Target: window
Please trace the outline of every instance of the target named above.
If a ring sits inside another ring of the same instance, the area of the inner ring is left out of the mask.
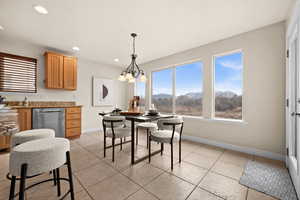
[[[197,62],[193,63],[179,66],[176,67],[176,92],[175,110],[176,114],[189,115],[198,116],[202,116],[202,85],[203,79],[202,74],[202,69],[203,67],[201,62]]]
[[[219,56],[214,57],[215,78],[214,83],[215,105],[215,118],[237,119],[242,120],[242,87],[243,59],[242,52],[236,52],[230,54]]]
[[[203,66],[202,62],[195,62],[193,63],[185,64],[162,70],[153,72],[152,75],[152,102],[158,110],[159,112],[168,113],[174,113],[184,115],[202,116],[202,96],[203,74]]]
[[[144,82],[137,81],[135,85],[135,96],[139,96],[140,98],[140,106],[144,107],[145,105],[145,95],[146,87],[146,83]]]
[[[172,113],[173,111],[173,69],[163,69],[165,70],[157,71],[152,73],[152,102],[158,110],[159,112],[168,113]]]
[[[36,59],[19,56],[4,53],[0,53],[0,92],[15,92],[32,93],[36,93],[37,89],[36,86],[36,78],[37,61]]]

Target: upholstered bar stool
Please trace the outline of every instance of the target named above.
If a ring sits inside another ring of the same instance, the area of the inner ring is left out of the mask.
[[[156,123],[146,122],[142,122],[144,123],[140,123],[136,125],[136,145],[138,145],[138,131],[139,129],[143,129],[147,131],[147,149],[149,145],[149,133],[150,133],[158,129],[158,127]]]
[[[70,190],[63,195],[62,199],[66,197],[70,193],[72,200],[74,200],[74,195],[73,186],[71,165],[70,156],[70,144],[68,139],[62,138],[46,138],[44,139],[39,139],[27,142],[16,146],[11,150],[9,164],[9,173],[8,177],[11,181],[10,193],[9,200],[13,200],[15,196],[19,195],[19,200],[24,200],[24,195],[25,191],[37,185],[48,181],[52,181],[54,179],[48,179],[34,184],[26,187],[26,179],[35,177],[44,173],[48,173],[49,171],[56,170],[57,176],[57,195],[60,196],[61,195],[60,186],[60,180],[69,181]],[[68,168],[68,178],[60,178],[59,173],[59,168],[66,164]],[[20,184],[19,193],[15,195],[15,186],[16,180],[20,180]]]
[[[54,138],[55,136],[55,131],[51,129],[31,129],[33,130],[28,130],[19,132],[12,135],[11,142],[11,147],[15,147],[15,146],[23,143],[26,142],[33,140],[47,138]]]

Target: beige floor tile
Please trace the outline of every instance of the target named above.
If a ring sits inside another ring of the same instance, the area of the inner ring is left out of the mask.
[[[0,181],[2,180],[6,180],[6,176],[9,170],[9,153],[7,152],[1,152],[0,157]]]
[[[92,200],[92,199],[85,190],[77,193],[75,193],[75,200]],[[68,195],[65,200],[71,200],[71,199],[70,195]]]
[[[254,160],[257,162],[270,165],[277,167],[280,167],[284,168],[285,166],[284,162],[278,160],[274,160],[263,157],[258,156],[254,156]]]
[[[158,200],[157,198],[146,191],[142,189],[132,195],[127,199],[125,200]]]
[[[155,180],[146,186],[145,189],[159,198],[159,199],[164,200],[182,200],[187,198],[187,197],[193,189],[194,187],[193,185],[178,178],[168,173],[164,173],[164,174],[155,179]]]
[[[221,200],[223,199],[219,197],[200,188],[196,188],[192,193],[187,200]]]
[[[199,186],[200,187],[217,195],[218,196],[222,197],[229,200],[246,200],[247,188],[239,184],[238,181],[225,177],[224,176],[209,172],[200,183]]]
[[[183,159],[183,160],[192,164],[194,164],[207,169],[210,169],[216,161],[217,159],[218,158],[214,158],[205,156],[195,153],[192,153],[190,154]]]
[[[102,199],[109,200],[122,200],[126,198],[137,191],[137,190],[141,188],[136,184],[134,183],[126,177],[124,175],[118,174],[99,183],[89,187],[87,187],[87,189],[92,198],[96,200],[104,200]]]
[[[187,148],[186,146],[182,145],[181,150],[181,157],[182,159],[188,155],[189,154],[193,152],[195,148]],[[178,143],[174,143],[173,152],[173,156],[178,159],[179,157],[179,148]],[[166,155],[171,156],[171,148],[170,144],[165,144],[164,146],[164,150],[163,154]]]
[[[244,168],[238,165],[233,164],[229,163],[226,163],[222,161],[217,161],[216,163],[211,170],[212,171],[220,174],[226,176],[233,178],[237,180],[239,180],[243,173],[244,169]]]
[[[99,134],[98,136],[93,135],[89,135],[89,133],[85,133],[87,134],[82,134],[80,138],[74,142],[76,142],[76,143],[82,146],[85,146],[93,144],[100,143],[103,141],[103,136]]]
[[[8,180],[1,180],[0,183],[0,200],[7,200],[9,196],[10,186],[10,181]],[[16,187],[17,188],[19,188],[17,184]]]
[[[250,189],[249,188],[248,193],[247,200],[276,200],[276,199],[263,193]]]
[[[111,154],[109,154],[106,158],[102,159],[108,164],[119,171],[123,171],[131,167],[131,156],[128,155],[123,152],[120,152],[115,154],[115,160],[116,161],[112,162]]]
[[[72,171],[74,172],[84,169],[88,167],[97,164],[95,163],[100,163],[100,159],[95,156],[96,155],[91,154],[87,154],[87,155],[80,157],[75,158],[75,160],[72,156],[71,159]]]
[[[208,145],[202,145],[200,146],[194,150],[194,152],[204,156],[209,157],[216,159],[220,157],[220,156],[224,151],[223,149],[216,147]]]
[[[220,160],[224,162],[233,164],[241,166],[241,167],[245,167],[246,163],[250,160],[253,160],[253,155],[251,155],[235,151],[227,150],[226,150],[220,158]]]
[[[170,170],[170,173],[174,174],[174,175],[179,177],[187,181],[196,185],[197,185],[204,176],[208,171],[209,170],[184,162],[182,162],[176,165],[175,164],[173,171]]]
[[[164,156],[166,155],[160,156],[162,155],[158,154],[151,157],[151,165],[152,165],[166,171],[170,169],[171,169],[171,158],[168,156]],[[174,165],[178,163],[178,160],[176,159],[174,159]],[[145,161],[148,162],[148,160]]]
[[[151,165],[143,162],[144,163],[141,163],[131,167],[123,172],[123,174],[130,178],[132,180],[140,185],[144,186],[163,173],[163,171],[162,170]]]
[[[85,187],[96,184],[97,183],[108,177],[115,175],[118,172],[113,168],[111,167],[107,164],[103,162],[100,162],[100,163],[87,168],[79,171],[75,173],[75,175],[78,179]]]

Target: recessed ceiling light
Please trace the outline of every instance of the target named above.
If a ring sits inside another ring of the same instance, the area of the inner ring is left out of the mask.
[[[79,47],[75,46],[71,48],[74,50],[72,51],[79,51],[81,49]]]
[[[0,30],[4,30],[4,27],[0,25]]]
[[[48,12],[46,8],[40,5],[34,5],[33,8],[40,14],[44,14],[44,15],[48,14]]]
[[[115,62],[119,62],[119,59],[117,58],[114,59]]]

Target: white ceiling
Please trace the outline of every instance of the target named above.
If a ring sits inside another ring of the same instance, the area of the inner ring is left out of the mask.
[[[131,50],[131,43],[130,32],[138,32],[137,45],[138,63],[142,63],[225,38],[284,20],[287,16],[290,7],[294,0],[47,0],[0,0],[0,25],[4,27],[4,31],[0,31],[0,37],[10,37],[17,38],[48,47],[70,52],[73,45],[80,46],[79,56],[96,61],[118,65],[129,65]],[[32,6],[38,4],[43,5],[49,11],[49,15],[40,15],[33,10]],[[120,59],[119,63],[114,62],[115,57]]]

